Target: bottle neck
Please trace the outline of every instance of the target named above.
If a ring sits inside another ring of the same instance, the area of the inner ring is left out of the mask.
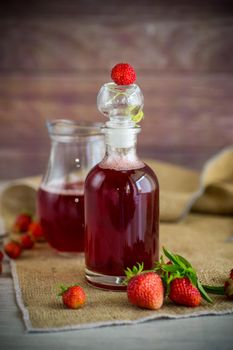
[[[106,144],[106,152],[105,156],[110,157],[114,157],[120,159],[118,160],[125,158],[123,159],[133,160],[137,159],[136,144],[136,142],[133,146],[125,148],[116,148],[109,144]]]
[[[110,168],[118,170],[124,170],[140,168],[145,164],[138,158],[136,150],[137,137],[137,133],[140,132],[140,128],[120,129],[113,129],[107,128],[103,130],[105,134],[106,153],[104,158],[100,165],[104,168]]]

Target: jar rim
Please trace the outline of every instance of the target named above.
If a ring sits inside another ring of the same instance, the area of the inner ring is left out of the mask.
[[[55,136],[79,137],[88,137],[93,136],[102,135],[101,128],[103,127],[103,123],[85,121],[81,121],[68,119],[50,119],[46,121],[46,124],[50,135]]]

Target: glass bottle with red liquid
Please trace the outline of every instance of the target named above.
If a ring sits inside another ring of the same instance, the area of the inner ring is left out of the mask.
[[[104,152],[104,143],[99,124],[80,123],[70,120],[59,119],[46,122],[51,140],[52,144],[48,167],[46,173],[43,178],[38,193],[38,215],[46,238],[51,247],[57,251],[65,255],[76,253],[84,252],[84,180],[89,170],[102,159]]]
[[[159,186],[157,178],[153,170],[138,158],[136,151],[136,141],[137,135],[140,131],[140,127],[133,121],[142,114],[143,96],[140,89],[136,84],[124,85],[118,85],[114,83],[107,83],[100,89],[97,99],[98,109],[110,119],[102,130],[105,136],[106,152],[103,160],[92,169],[87,176],[85,183],[85,247],[86,279],[92,285],[104,289],[119,290],[126,289],[122,284],[124,277],[124,271],[127,267],[131,268],[138,263],[144,263],[144,269],[152,269],[159,256]]]

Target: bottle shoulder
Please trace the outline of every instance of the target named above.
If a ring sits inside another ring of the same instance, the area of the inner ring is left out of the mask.
[[[150,166],[145,163],[144,164],[144,168],[146,173],[153,178],[156,183],[159,184],[158,178],[156,173],[155,172]]]
[[[128,186],[134,184],[134,187],[141,189],[142,192],[146,192],[158,189],[159,185],[158,180],[154,172],[148,165],[144,164],[141,168],[128,170],[124,170],[106,169],[99,166],[99,163],[91,170],[87,176],[85,183],[86,188],[114,187],[118,187],[123,188]]]

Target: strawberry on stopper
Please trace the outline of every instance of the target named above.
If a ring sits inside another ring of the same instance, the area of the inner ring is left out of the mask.
[[[114,82],[118,85],[129,85],[133,83],[136,79],[136,74],[133,67],[130,65],[126,63],[120,63],[116,65],[115,65],[112,70],[111,73],[111,77]]]

